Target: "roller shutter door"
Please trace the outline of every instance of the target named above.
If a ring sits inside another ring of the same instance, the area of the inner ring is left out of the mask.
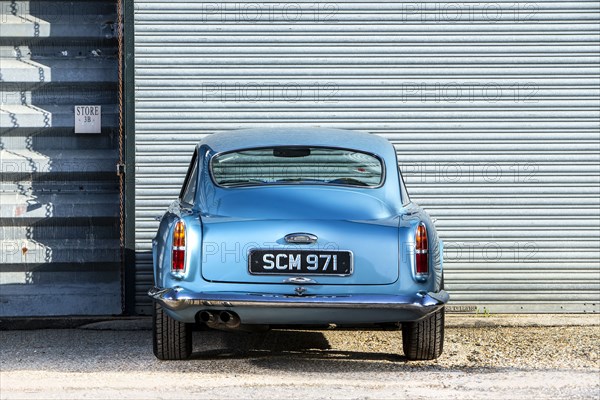
[[[445,243],[446,280],[454,310],[502,312],[598,312],[600,282],[599,248],[600,150],[599,3],[595,1],[567,2],[563,1],[426,3],[345,1],[341,2],[205,2],[136,0],[135,4],[136,198],[136,242],[137,312],[150,312],[145,292],[151,284],[150,241],[158,225],[154,218],[176,197],[195,144],[205,135],[221,130],[251,127],[314,126],[368,130],[394,142],[411,196],[434,216]]]
[[[116,1],[87,0],[75,1],[0,1],[0,317],[12,317],[121,314],[121,254],[119,240],[119,183],[115,171],[118,154],[118,116],[116,12]],[[101,129],[99,133],[75,134],[73,108],[77,105],[101,106]]]

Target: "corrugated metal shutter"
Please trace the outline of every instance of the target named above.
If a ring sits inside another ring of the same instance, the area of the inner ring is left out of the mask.
[[[599,246],[600,148],[599,5],[597,1],[560,2],[468,1],[457,3],[429,2],[243,2],[237,1],[212,3],[184,1],[135,0],[136,111],[136,219],[138,263],[138,313],[150,310],[144,293],[151,282],[150,240],[158,224],[153,219],[176,196],[194,145],[207,133],[237,128],[271,126],[320,126],[366,130],[386,137],[395,144],[411,196],[437,218],[441,236],[446,240],[446,282],[456,306],[477,306],[493,312],[598,312],[600,283]]]
[[[0,252],[0,316],[103,315],[121,313],[120,255],[118,219],[119,213],[118,181],[115,172],[118,140],[117,73],[117,45],[114,28],[116,10],[115,1],[93,1],[1,1],[0,76]],[[74,105],[102,105],[102,132],[98,134],[74,134]]]

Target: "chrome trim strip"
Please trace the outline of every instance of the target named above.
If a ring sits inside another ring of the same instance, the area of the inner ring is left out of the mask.
[[[170,235],[171,239],[171,256],[169,272],[172,277],[177,280],[182,280],[186,276],[187,270],[188,255],[186,250],[185,241],[187,237],[187,225],[184,220],[180,218],[179,220],[174,221],[173,230]],[[176,224],[181,221],[183,223],[184,229],[184,246],[173,246],[174,237],[174,231]],[[184,267],[183,270],[173,270],[173,251],[184,251],[184,258],[183,263]]]
[[[429,273],[416,273],[415,275],[415,279],[419,282],[426,282],[429,277]]]
[[[307,295],[300,296],[277,294],[245,293],[224,293],[220,292],[204,293],[196,293],[178,287],[163,289],[155,287],[149,291],[148,295],[165,307],[174,311],[194,307],[245,307],[268,308],[321,308],[344,309],[388,309],[421,311],[425,314],[445,305],[450,297],[444,290],[436,293],[430,292],[425,294],[405,295]]]
[[[297,276],[299,277],[293,277],[283,280],[283,283],[298,284],[317,284],[317,281],[316,281],[312,279],[301,276]]]

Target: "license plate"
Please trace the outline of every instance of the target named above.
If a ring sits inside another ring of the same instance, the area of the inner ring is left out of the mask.
[[[278,274],[311,275],[350,275],[352,272],[352,253],[349,251],[322,251],[300,250],[287,251],[251,250],[249,256],[249,270],[251,274]]]

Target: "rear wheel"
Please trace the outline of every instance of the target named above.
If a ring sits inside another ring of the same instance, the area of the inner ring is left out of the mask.
[[[178,321],[168,316],[161,306],[155,302],[153,316],[153,351],[155,356],[161,360],[179,360],[188,359],[192,352],[192,325]]]
[[[402,323],[403,348],[405,356],[410,360],[430,360],[438,358],[442,354],[444,339],[444,325],[445,307],[418,321],[406,323]]]

